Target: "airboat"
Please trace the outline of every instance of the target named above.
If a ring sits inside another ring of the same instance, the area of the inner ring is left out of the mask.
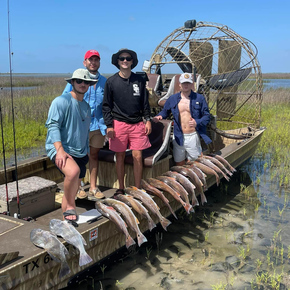
[[[253,155],[265,129],[260,127],[262,96],[262,75],[257,56],[258,50],[251,41],[241,36],[225,25],[189,20],[181,27],[173,31],[158,45],[149,60],[144,61],[142,74],[146,77],[153,117],[159,111],[170,96],[178,91],[178,77],[183,72],[192,73],[194,78],[193,90],[204,95],[208,103],[212,118],[208,128],[208,133],[214,143],[209,147],[204,146],[204,154],[213,152],[222,156],[234,167],[238,167]],[[61,200],[62,176],[46,156],[42,156],[21,162],[16,169],[14,165],[0,172],[1,193],[5,193],[5,177],[8,182],[9,191],[10,215],[0,215],[0,235],[2,241],[0,247],[0,289],[59,289],[78,282],[88,276],[88,271],[124,247],[125,243],[124,235],[117,230],[115,224],[104,218],[79,225],[78,230],[87,242],[86,251],[93,258],[93,262],[85,266],[79,267],[77,249],[63,241],[69,252],[67,259],[71,273],[64,277],[59,277],[60,264],[50,258],[46,251],[33,245],[29,237],[30,231],[35,228],[49,229],[49,220],[61,217]],[[143,178],[155,177],[169,170],[173,163],[171,152],[172,120],[163,120],[152,125],[153,131],[150,137],[152,147],[144,151],[143,157],[144,163]],[[118,185],[114,162],[114,153],[104,147],[100,153],[98,184],[103,191],[106,197],[111,197]],[[132,163],[131,153],[127,151],[125,161],[126,186],[133,184]],[[93,197],[85,203],[77,201],[77,212],[81,214],[94,207]],[[173,210],[178,211],[182,205],[164,192]],[[138,216],[140,230],[146,235],[149,226],[144,219]],[[167,217],[172,214],[161,201],[156,200],[162,214]],[[7,211],[6,204],[0,192],[0,204],[2,213]],[[17,193],[15,189],[15,178],[18,178],[20,200],[17,200]],[[213,186],[215,182],[214,178],[208,177],[208,186]],[[134,232],[130,232],[133,238],[137,237]],[[89,171],[84,182],[89,180]]]

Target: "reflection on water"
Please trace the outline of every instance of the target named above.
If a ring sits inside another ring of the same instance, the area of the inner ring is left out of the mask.
[[[195,213],[187,215],[184,210],[180,210],[178,220],[172,219],[172,223],[166,232],[160,228],[150,234],[145,234],[149,242],[128,252],[124,251],[122,256],[111,257],[110,260],[102,262],[94,268],[90,280],[82,281],[78,289],[82,289],[89,284],[94,283],[94,289],[148,289],[152,288],[161,289],[290,289],[289,265],[290,253],[290,231],[289,224],[290,216],[288,199],[289,191],[279,187],[271,178],[271,169],[267,168],[270,156],[263,158],[256,156],[243,166],[232,178],[230,182],[223,181],[219,187],[212,188],[207,194],[208,204],[197,208]]]

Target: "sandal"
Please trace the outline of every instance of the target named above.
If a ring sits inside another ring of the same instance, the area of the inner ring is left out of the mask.
[[[88,197],[88,195],[82,187],[80,187],[77,193],[77,198],[82,199],[84,199]]]
[[[77,214],[75,209],[72,209],[68,210],[64,212],[63,211],[64,220],[71,224],[75,227],[78,227],[78,223],[77,222],[79,218],[79,216]],[[67,219],[67,216],[76,216],[76,219],[73,220]]]
[[[97,188],[94,189],[89,191],[89,194],[93,196],[98,199],[100,199],[105,198],[104,194]]]

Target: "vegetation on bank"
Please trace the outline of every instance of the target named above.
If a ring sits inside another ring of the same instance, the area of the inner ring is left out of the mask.
[[[50,105],[53,99],[57,96],[61,94],[66,84],[64,77],[15,77],[13,80],[13,87],[20,83],[24,86],[37,86],[33,89],[29,89],[13,91],[14,112],[16,144],[16,148],[19,149],[38,147],[45,143],[46,133],[45,123]],[[288,157],[286,149],[290,141],[290,137],[288,133],[290,128],[290,89],[279,88],[267,90],[263,95],[262,118],[261,126],[268,127],[259,146],[259,150],[265,155],[270,150],[276,160],[280,162],[285,162],[289,165],[289,161],[284,159]],[[3,119],[4,135],[4,139],[6,154],[14,151],[13,139],[12,116],[11,97],[10,90],[2,90],[0,98]],[[0,87],[9,82],[9,77],[0,77]],[[1,145],[2,143],[2,136],[0,136]],[[2,146],[0,146],[0,152],[2,152]],[[279,150],[276,146],[279,145]]]

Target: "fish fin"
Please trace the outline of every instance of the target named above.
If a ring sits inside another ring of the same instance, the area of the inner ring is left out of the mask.
[[[167,220],[169,219],[163,218],[160,222],[164,230],[167,231],[167,227],[171,224],[171,221]]]
[[[147,242],[147,238],[141,233],[139,234],[137,234],[138,247],[139,246],[140,247],[143,243]]]
[[[126,245],[127,249],[131,246],[135,244],[136,244],[132,237],[129,235],[126,237]]]
[[[140,224],[140,223],[137,217],[135,217],[136,223],[139,224]]]
[[[206,197],[204,193],[202,193],[201,196],[201,202],[203,206],[205,202],[206,204],[207,202],[207,201]]]
[[[81,236],[80,234],[83,245],[85,245],[86,247],[87,244],[85,240],[82,235]]]
[[[185,203],[184,207],[187,213],[189,214],[192,208],[192,205]]]
[[[148,226],[150,231],[152,231],[156,226],[156,225],[152,219],[148,219]]]
[[[79,262],[79,266],[83,266],[93,261],[91,257],[84,251],[85,252],[80,253]]]
[[[61,278],[65,276],[71,272],[71,271],[66,261],[65,261],[61,263],[61,265],[59,273],[59,278]]]
[[[56,262],[61,262],[61,260],[49,252],[47,250],[47,252],[53,260],[58,261]]]

